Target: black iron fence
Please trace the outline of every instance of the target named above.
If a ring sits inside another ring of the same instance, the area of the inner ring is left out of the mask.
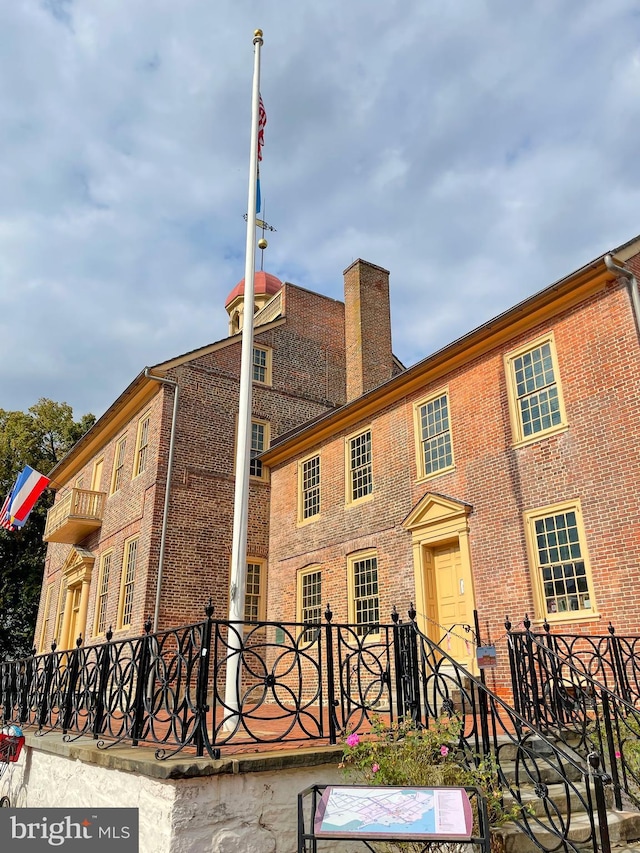
[[[323,625],[281,622],[235,623],[214,619],[210,606],[203,622],[152,635],[149,623],[143,636],[115,641],[109,631],[103,644],[84,647],[79,639],[73,650],[58,650],[54,645],[51,653],[0,664],[0,714],[4,720],[34,726],[41,732],[59,730],[69,737],[91,736],[106,748],[120,742],[156,745],[158,758],[166,758],[188,747],[199,755],[217,756],[221,747],[249,743],[325,740],[335,744],[340,733],[364,726],[374,713],[390,722],[405,713],[405,678],[398,667],[399,634],[406,629],[396,615],[389,625],[372,626],[363,633],[361,626],[335,625],[328,607]],[[225,681],[228,664],[236,657],[238,677],[231,697],[226,692]]]
[[[596,752],[602,757],[604,771],[611,777],[615,794],[616,807],[620,810],[629,799],[640,808],[640,695],[638,691],[638,663],[634,653],[639,650],[640,637],[618,636],[610,623],[607,635],[553,635],[548,623],[543,624],[544,633],[533,633],[529,619],[524,617],[525,632],[510,632],[511,624],[507,621],[510,664],[515,706],[522,715],[541,729],[583,756]]]
[[[104,644],[38,655],[0,665],[0,703],[3,720],[36,726],[37,732],[62,731],[68,739],[89,735],[104,749],[119,743],[154,745],[157,758],[167,758],[183,750],[214,757],[243,745],[300,741],[336,743],[350,731],[367,731],[374,718],[388,724],[409,717],[420,728],[445,715],[456,715],[462,723],[457,748],[462,762],[491,774],[518,813],[515,823],[540,851],[609,851],[604,780],[597,751],[585,762],[568,745],[551,738],[523,706],[514,710],[417,628],[413,606],[404,624],[393,609],[390,624],[372,626],[363,633],[362,626],[335,624],[328,606],[323,624],[261,622],[256,625],[215,620],[210,606],[204,622],[152,635],[149,624],[143,637],[114,641],[109,633]],[[239,668],[232,697],[225,694],[227,667],[234,656]]]

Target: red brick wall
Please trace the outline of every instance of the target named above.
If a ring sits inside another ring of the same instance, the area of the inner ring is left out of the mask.
[[[210,595],[220,618],[228,613],[228,585],[233,517],[235,443],[241,344],[237,341],[170,370],[167,377],[179,383],[180,395],[159,623],[160,629],[200,620]],[[126,538],[140,534],[132,627],[114,637],[141,634],[145,619],[154,615],[174,391],[160,384],[154,400],[138,414],[72,480],[83,474],[85,489],[90,487],[94,460],[104,453],[102,490],[109,493],[116,442],[124,435],[128,436],[122,489],[106,500],[102,527],[78,545],[95,553],[87,625],[89,639],[93,631],[101,554],[113,547],[107,622],[115,627]],[[273,386],[253,385],[253,416],[268,421],[272,438],[344,402],[344,305],[287,283],[284,287],[285,322],[269,330],[256,330],[255,341],[272,348]],[[250,494],[248,556],[267,559],[270,482],[252,480]],[[62,568],[72,546],[50,543],[41,603],[43,610],[47,586],[52,584],[47,644],[53,637]],[[147,471],[132,480],[138,419],[150,407],[152,413]],[[40,613],[36,634],[38,643],[44,614]]]
[[[415,596],[410,533],[401,526],[403,520],[426,492],[433,491],[471,504],[470,543],[477,609],[484,637],[502,638],[505,613],[517,624],[527,611],[533,615],[533,599],[522,512],[567,500],[580,499],[600,619],[570,625],[568,631],[604,632],[611,618],[619,632],[638,632],[640,621],[635,591],[640,560],[640,523],[636,505],[640,460],[637,452],[640,405],[640,364],[637,339],[626,288],[615,284],[581,304],[440,379],[349,430],[372,427],[374,499],[345,508],[344,433],[320,445],[322,488],[321,516],[314,521],[297,527],[297,458],[272,470],[269,609],[286,620],[296,618],[296,572],[307,564],[318,563],[323,568],[323,601],[330,601],[336,622],[347,618],[347,555],[362,548],[377,547],[382,619],[394,602],[403,614]],[[513,449],[503,355],[553,329],[568,422],[568,431]],[[448,387],[455,469],[420,484],[417,479],[413,413],[413,402],[444,387]],[[501,662],[506,663],[506,649],[500,642]],[[499,679],[507,676],[503,665]]]
[[[95,616],[95,600],[99,577],[101,555],[113,548],[109,585],[111,591],[107,609],[107,625],[112,625],[115,631],[124,553],[124,542],[128,538],[139,534],[133,616],[131,628],[115,633],[114,637],[140,633],[145,619],[148,614],[144,607],[148,565],[154,525],[154,508],[163,401],[163,392],[158,385],[158,393],[74,477],[70,484],[57,492],[56,502],[63,499],[69,488],[82,476],[84,489],[90,489],[95,460],[104,457],[101,483],[98,490],[106,493],[102,526],[77,545],[95,554],[85,636],[85,641],[92,641]],[[52,585],[50,603],[47,648],[53,640],[63,567],[72,549],[69,544],[49,543],[39,615],[35,637],[39,643],[47,585]],[[146,470],[133,479],[138,423],[146,412],[151,413]],[[116,443],[126,436],[126,448],[122,484],[118,491],[110,495]]]

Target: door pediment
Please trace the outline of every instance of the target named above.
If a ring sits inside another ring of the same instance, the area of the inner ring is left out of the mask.
[[[62,572],[67,587],[71,587],[81,583],[90,581],[93,567],[95,560],[95,555],[86,549],[75,547],[72,547],[62,568]]]
[[[440,538],[445,531],[453,533],[468,530],[467,519],[473,508],[469,503],[435,493],[429,492],[422,497],[401,524],[404,528],[413,532],[414,536],[418,533],[424,533],[437,530]]]

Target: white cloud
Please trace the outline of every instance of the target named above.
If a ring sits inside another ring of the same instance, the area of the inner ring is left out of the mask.
[[[311,5],[282,0],[268,8],[252,0],[154,0],[18,0],[0,7],[0,355],[5,365],[0,407],[26,408],[42,395],[71,402],[78,411],[102,412],[142,367],[226,335],[225,297],[244,272],[244,236],[253,28],[264,27],[262,90],[268,115],[262,179],[267,219],[276,226],[264,265],[280,277],[340,298],[343,268],[360,256],[391,269],[394,351],[409,364],[639,231],[640,168],[637,153],[640,16],[632,0],[519,3],[392,2],[375,6],[362,0]]]

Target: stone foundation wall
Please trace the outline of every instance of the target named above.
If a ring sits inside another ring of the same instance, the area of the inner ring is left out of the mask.
[[[27,743],[18,762],[9,766],[0,778],[0,796],[9,796],[11,807],[135,807],[139,809],[140,827],[140,853],[293,853],[297,848],[297,794],[310,785],[344,782],[344,776],[336,765],[342,750],[334,748],[248,755],[216,761],[181,758],[157,761],[150,750],[126,748],[99,751],[93,742],[64,743],[59,735],[51,734],[41,738],[27,735]],[[340,842],[325,842],[322,851],[338,853]]]

